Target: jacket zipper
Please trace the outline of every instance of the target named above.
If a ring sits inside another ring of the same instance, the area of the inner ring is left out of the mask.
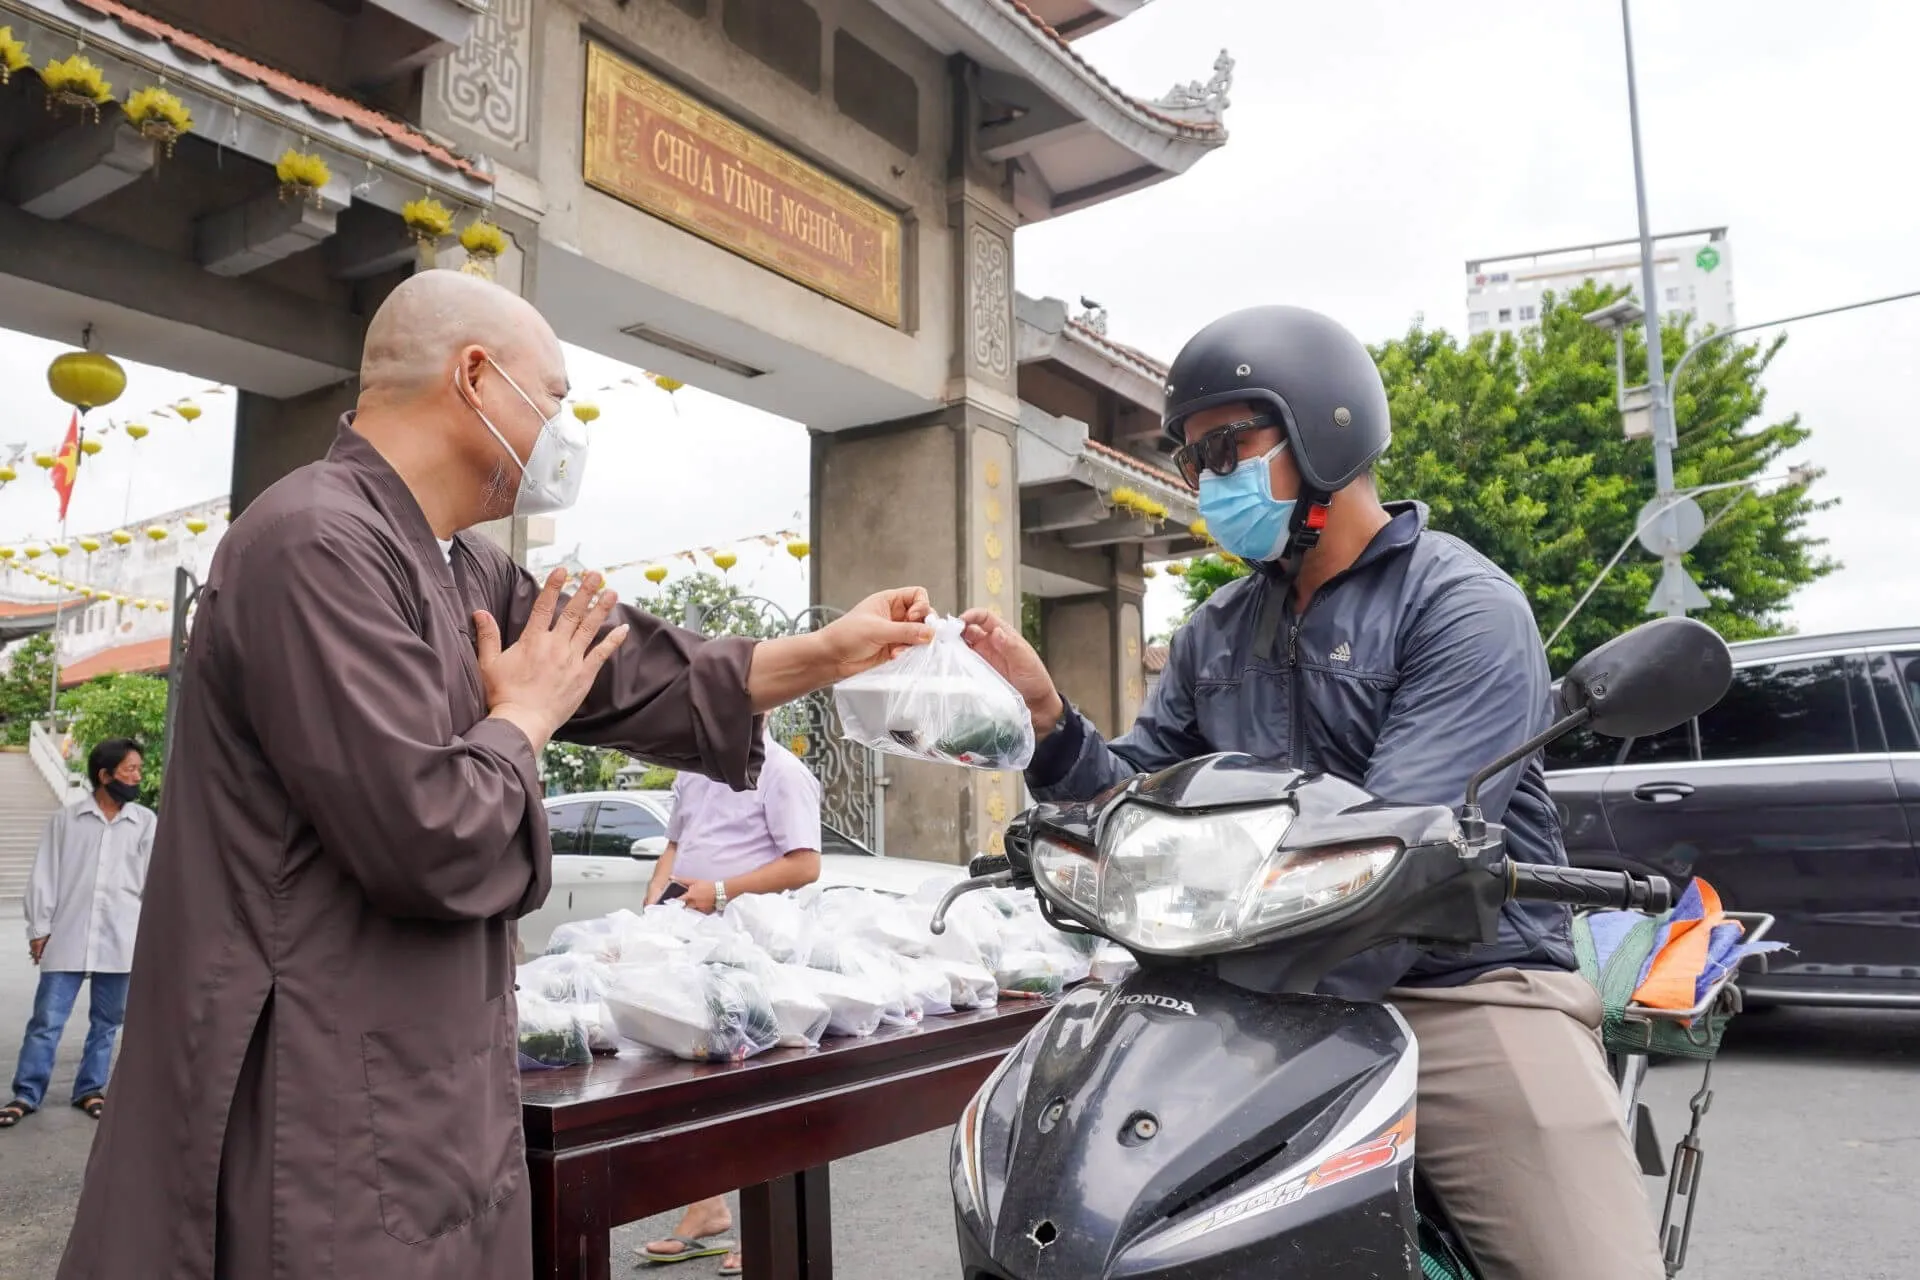
[[[1304,770],[1302,692],[1300,683],[1298,653],[1298,639],[1301,626],[1310,610],[1323,599],[1331,582],[1314,593],[1299,616],[1289,618],[1288,659],[1290,694],[1290,762],[1294,768]]]

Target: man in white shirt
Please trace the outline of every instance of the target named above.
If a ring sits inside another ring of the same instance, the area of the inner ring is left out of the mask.
[[[94,747],[87,762],[94,793],[51,816],[42,837],[24,900],[29,950],[41,973],[12,1088],[12,1101],[0,1109],[0,1129],[12,1127],[39,1108],[48,1088],[58,1045],[83,982],[90,982],[89,1027],[71,1104],[97,1120],[104,1108],[106,1083],[116,1039],[123,1019],[136,932],[157,819],[151,810],[135,802],[142,779],[142,755],[131,739],[107,739]]]

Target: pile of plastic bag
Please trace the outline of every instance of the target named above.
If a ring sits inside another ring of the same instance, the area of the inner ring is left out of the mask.
[[[904,757],[992,770],[1020,770],[1031,762],[1035,741],[1030,712],[1014,687],[964,642],[964,623],[956,617],[931,617],[932,641],[836,686],[833,698],[847,738],[868,747]]]
[[[993,1006],[1002,996],[1048,997],[1091,975],[1098,953],[1108,974],[1131,958],[1096,951],[1096,939],[1062,935],[1042,919],[1030,891],[982,890],[956,900],[943,935],[932,935],[928,924],[942,888],[933,884],[911,899],[853,889],[807,889],[791,894],[742,896],[717,918],[671,903],[563,925],[552,934],[546,954],[521,965],[518,977],[522,1069],[566,1067],[630,1045],[689,1061],[739,1061],[775,1047],[813,1047],[826,1037],[866,1037],[885,1027],[910,1027],[927,1018]]]

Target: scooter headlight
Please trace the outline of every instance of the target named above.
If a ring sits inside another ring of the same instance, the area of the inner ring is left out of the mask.
[[[1177,954],[1221,950],[1338,903],[1364,890],[1388,869],[1403,850],[1398,841],[1300,849],[1280,847],[1296,814],[1291,804],[1281,804],[1199,813],[1181,813],[1129,802],[1118,809],[1104,827],[1098,853],[1041,837],[1034,841],[1032,858],[1038,886],[1055,902],[1131,948],[1148,953]]]

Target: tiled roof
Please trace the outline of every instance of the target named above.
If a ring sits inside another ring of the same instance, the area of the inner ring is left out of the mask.
[[[1169,645],[1153,644],[1144,648],[1142,657],[1144,670],[1149,673],[1158,673],[1163,671],[1170,657]]]
[[[1102,348],[1111,354],[1132,362],[1158,380],[1164,379],[1169,370],[1167,366],[1135,348],[1115,342],[1080,320],[1070,319],[1068,324],[1079,338]]]
[[[254,81],[275,94],[418,153],[436,163],[490,184],[492,176],[469,160],[436,143],[411,125],[360,103],[247,58],[114,0],[67,0],[72,5],[112,19],[140,37],[165,41],[182,55],[216,65],[233,75]]]
[[[1043,18],[1021,0],[1000,0],[1056,46],[1059,52],[1126,106],[1159,123],[1195,137],[1215,138],[1225,132],[1219,122],[1186,120],[1170,115],[1131,95],[1111,81],[1075,49],[1071,43]]]
[[[160,637],[102,650],[60,669],[61,687],[70,687],[103,675],[122,673],[155,674],[163,673],[168,669],[171,653],[171,637]]]
[[[0,620],[24,619],[37,618],[43,615],[49,618],[57,611],[65,612],[92,602],[83,598],[70,598],[62,601],[51,600],[27,602],[0,601]]]
[[[1194,492],[1178,474],[1162,469],[1102,443],[1090,439],[1085,442],[1086,449],[1106,459],[1148,476],[1161,483],[1183,493]]]

